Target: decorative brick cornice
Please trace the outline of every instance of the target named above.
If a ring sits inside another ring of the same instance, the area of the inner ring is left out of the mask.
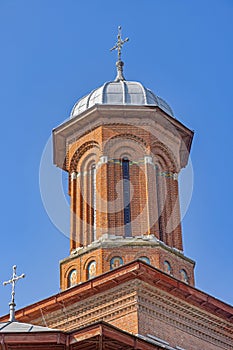
[[[87,326],[103,320],[110,323],[116,323],[125,316],[128,320],[133,313],[135,319],[138,318],[139,326],[138,333],[140,333],[141,318],[145,315],[143,319],[143,330],[149,329],[153,319],[158,320],[166,324],[216,346],[225,349],[231,350],[231,345],[233,341],[233,325],[232,323],[189,304],[188,300],[181,300],[160,289],[156,286],[152,286],[138,279],[132,281],[128,281],[103,292],[89,297],[84,300],[80,300],[70,305],[61,304],[59,310],[48,312],[45,308],[42,316],[32,322],[36,324],[43,324],[45,321],[47,326],[65,331],[72,331],[84,326]]]
[[[190,149],[193,136],[193,132],[186,127],[176,119],[169,116],[158,107],[136,106],[99,105],[95,105],[77,117],[70,120],[57,127],[57,128],[53,130],[54,151],[55,149],[54,160],[55,164],[62,168],[64,167],[64,163],[67,153],[67,145],[76,140],[82,135],[99,126],[108,125],[117,125],[124,124],[141,126],[150,128],[153,124],[155,126],[162,125],[164,131],[168,137],[173,132],[183,140],[184,147],[180,148],[181,164],[182,168],[186,165],[188,158],[188,154]]]
[[[233,324],[233,307],[199,290],[184,283],[141,261],[135,261],[119,267],[114,270],[110,271],[88,281],[45,299],[21,309],[16,312],[16,319],[23,322],[31,321],[36,319],[41,316],[41,309],[46,310],[46,313],[54,312],[61,309],[61,305],[65,305],[67,307],[81,300],[83,301],[91,296],[97,297],[98,294],[104,292],[129,281],[133,282],[133,281],[137,280],[146,282],[149,286],[154,286],[160,290],[166,292],[168,296],[174,296],[178,300],[187,302],[191,306],[195,306],[201,311],[207,312],[210,315],[216,316],[223,320]],[[8,319],[8,315],[0,317],[0,322],[4,322]]]
[[[84,301],[80,301],[71,305],[66,307],[64,306],[59,310],[49,314],[45,311],[43,315],[44,319],[41,317],[33,321],[36,324],[40,324],[44,322],[52,328],[66,330],[64,331],[69,331],[103,320],[110,323],[124,315],[128,315],[132,312],[137,312],[137,294],[135,284],[126,283],[125,285],[115,288],[109,292],[105,292],[95,297],[92,296]]]
[[[141,283],[138,290],[138,296],[139,310],[144,313],[147,317],[158,319],[171,325],[172,326],[201,339],[209,342],[217,346],[219,346],[225,349],[232,349],[231,345],[233,341],[233,324],[222,320],[218,316],[213,316],[206,312],[184,301],[177,300],[177,298],[169,295],[167,293],[150,286],[146,283]],[[146,328],[145,323],[142,327]]]

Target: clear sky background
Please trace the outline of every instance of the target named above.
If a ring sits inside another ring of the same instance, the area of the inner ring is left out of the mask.
[[[102,0],[97,1],[61,0],[0,0],[0,64],[1,176],[0,186],[1,196],[1,235],[0,282],[10,278],[13,263],[18,265],[18,273],[26,273],[26,279],[17,284],[16,304],[19,308],[59,292],[59,260],[69,255],[69,240],[51,222],[43,206],[39,185],[39,169],[42,153],[53,128],[63,122],[69,115],[73,105],[81,97],[105,82],[115,78],[116,52],[110,53],[109,49],[115,44],[118,24],[123,26],[123,37],[129,36],[130,40],[123,49],[124,71],[127,79],[141,82],[167,101],[172,107],[177,118],[195,132],[191,155],[194,172],[194,185],[191,203],[183,222],[183,230],[185,254],[197,262],[195,271],[196,287],[228,303],[233,304],[233,256],[232,252],[233,240],[233,140],[232,136],[233,120],[232,96],[233,90],[233,0],[120,0],[116,1]],[[0,287],[0,314],[7,313],[10,296],[10,287]],[[57,203],[54,199],[55,211]]]

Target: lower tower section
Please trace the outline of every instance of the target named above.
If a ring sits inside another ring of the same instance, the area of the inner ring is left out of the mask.
[[[106,234],[101,240],[94,242],[87,247],[79,248],[73,251],[71,255],[60,262],[60,289],[64,290],[82,282],[85,282],[97,276],[131,262],[135,260],[139,260],[159,269],[171,276],[193,286],[194,284],[194,273],[193,273],[195,262],[184,256],[184,254],[173,248],[167,246],[152,235],[147,235],[127,238],[123,238],[118,236],[111,236]]]

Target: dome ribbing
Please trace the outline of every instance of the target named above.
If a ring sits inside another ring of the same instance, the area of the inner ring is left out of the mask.
[[[160,107],[164,111],[168,114],[173,117],[173,112],[170,106],[164,100],[153,93],[150,89],[146,88],[140,83],[138,82],[122,80],[123,81],[116,81],[108,82],[104,84],[87,95],[79,100],[74,106],[71,113],[71,118],[75,117],[89,108],[96,104],[119,105],[151,105]]]

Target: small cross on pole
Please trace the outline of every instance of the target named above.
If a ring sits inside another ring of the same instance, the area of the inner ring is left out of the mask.
[[[110,51],[117,50],[118,52],[118,61],[121,61],[121,54],[122,48],[125,43],[129,41],[129,38],[127,38],[123,40],[122,41],[121,34],[121,26],[118,26],[118,32],[117,39],[118,39],[114,47],[110,49]]]
[[[115,80],[116,81],[121,81],[125,80],[124,76],[123,75],[123,68],[124,64],[121,60],[121,56],[122,48],[125,43],[129,41],[129,38],[122,40],[121,35],[121,26],[119,26],[118,29],[117,41],[114,47],[111,48],[110,51],[117,50],[118,52],[118,61],[116,62],[117,70],[117,76]]]
[[[10,284],[12,284],[11,301],[9,304],[10,308],[10,316],[9,321],[11,322],[15,321],[15,305],[16,307],[15,300],[15,288],[16,282],[20,279],[24,278],[25,276],[25,274],[21,274],[20,276],[17,276],[16,271],[17,266],[15,264],[13,267],[13,274],[11,279],[7,281],[3,282],[3,284],[4,286]]]

